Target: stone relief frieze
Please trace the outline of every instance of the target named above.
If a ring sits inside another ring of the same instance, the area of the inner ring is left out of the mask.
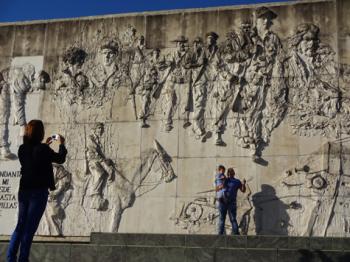
[[[168,136],[177,131],[176,125],[202,143],[212,143],[220,147],[230,146],[228,136],[232,137],[237,146],[245,148],[255,163],[265,165],[269,164],[263,158],[263,151],[269,145],[272,134],[282,121],[288,121],[294,134],[301,136],[325,136],[330,139],[337,139],[344,134],[350,134],[350,109],[347,94],[350,81],[350,66],[345,64],[339,66],[336,53],[322,34],[322,29],[317,24],[304,22],[298,25],[289,37],[281,39],[273,23],[283,18],[269,8],[262,7],[255,10],[252,19],[233,26],[224,36],[211,31],[201,36],[173,36],[168,48],[147,47],[145,37],[132,25],[120,29],[118,34],[96,32],[96,38],[86,42],[67,46],[51,76],[28,63],[1,70],[0,78],[0,159],[10,160],[16,157],[10,149],[9,127],[12,122],[23,128],[26,123],[26,109],[27,95],[36,90],[47,90],[46,85],[52,80],[49,90],[55,103],[68,123],[73,128],[78,114],[85,114],[85,109],[104,114],[100,108],[121,106],[112,102],[120,90],[125,91],[125,103],[132,115],[131,121],[139,121],[141,128],[151,128],[153,119],[162,121],[162,131]],[[288,169],[274,189],[271,185],[262,185],[260,192],[242,197],[239,218],[240,227],[243,233],[269,234],[322,235],[331,234],[335,223],[344,226],[344,233],[350,233],[350,215],[340,210],[350,204],[340,201],[339,195],[348,195],[347,187],[350,183],[342,173],[347,161],[348,148],[335,141],[322,150],[322,161],[317,153],[301,160],[302,165]],[[91,218],[102,217],[108,219],[106,231],[118,231],[125,210],[133,206],[136,199],[153,190],[162,183],[169,183],[176,177],[168,154],[157,141],[137,159],[131,173],[126,171],[109,151],[104,148],[105,124],[97,123],[85,138],[85,168],[81,182],[74,179],[75,170],[68,166],[54,166],[57,190],[51,193],[45,218],[43,232],[53,235],[63,235],[65,230],[65,215],[73,208],[82,208]],[[183,204],[181,210],[172,218],[177,226],[188,232],[214,232],[217,215],[213,196],[208,193]],[[281,213],[268,223],[265,211],[273,207]],[[88,120],[96,123],[98,116]]]
[[[336,136],[338,129],[338,121],[337,114],[340,109],[340,90],[338,84],[338,72],[335,60],[335,53],[331,47],[321,42],[319,36],[320,30],[316,25],[310,24],[301,24],[296,29],[296,34],[289,39],[290,53],[287,60],[288,70],[288,74],[289,98],[291,106],[289,107],[292,118],[292,127],[295,133],[302,135],[312,135],[318,133],[328,136]]]
[[[216,146],[228,146],[224,140],[224,134],[233,135],[237,145],[249,150],[253,161],[260,164],[268,164],[262,157],[263,149],[269,145],[271,135],[274,129],[287,117],[295,134],[308,136],[321,134],[330,137],[337,137],[341,132],[349,133],[347,126],[340,123],[346,116],[346,105],[343,110],[342,96],[337,79],[340,72],[346,77],[348,70],[338,68],[335,61],[335,53],[330,46],[320,41],[320,27],[310,23],[304,23],[297,26],[294,34],[284,41],[284,46],[278,35],[273,29],[273,22],[279,18],[277,13],[264,6],[255,10],[252,21],[245,21],[240,25],[232,29],[223,38],[214,32],[207,32],[205,40],[197,36],[192,43],[183,35],[173,39],[173,49],[164,52],[158,48],[147,49],[144,35],[139,34],[134,26],[129,25],[118,35],[99,37],[105,41],[96,41],[97,49],[96,54],[87,54],[82,48],[72,47],[63,55],[64,70],[58,72],[61,77],[66,78],[71,89],[70,102],[83,101],[90,106],[100,107],[107,101],[112,101],[114,92],[120,87],[127,88],[129,96],[127,100],[132,108],[135,119],[139,119],[141,128],[150,127],[148,120],[157,112],[161,112],[164,125],[164,131],[171,132],[174,126],[174,119],[182,119],[183,128],[188,128],[199,141],[206,142],[212,137]],[[64,97],[65,91],[56,96]]]

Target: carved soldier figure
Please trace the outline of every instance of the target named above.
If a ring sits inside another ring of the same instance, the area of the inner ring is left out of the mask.
[[[99,103],[96,105],[102,105],[104,99],[110,99],[110,93],[117,89],[119,85],[121,76],[120,75],[120,71],[117,63],[117,59],[119,54],[119,46],[117,41],[113,39],[106,39],[104,43],[100,46],[98,54],[99,62],[97,66],[94,64],[92,69],[90,72],[90,78],[93,85],[90,91],[90,96],[94,97],[93,103]]]
[[[240,48],[236,42],[238,41],[238,35],[234,32],[230,32],[227,36],[226,42],[224,46],[219,49],[219,58],[217,64],[217,79],[215,82],[213,93],[215,110],[214,123],[214,129],[216,136],[215,144],[219,146],[224,146],[227,144],[223,141],[222,137],[227,125],[227,117],[232,110],[237,98],[239,91],[239,74],[242,74],[239,62]]]
[[[191,83],[193,99],[193,131],[196,135],[196,138],[201,138],[204,143],[205,139],[204,135],[206,134],[205,127],[205,111],[207,99],[207,93],[208,79],[205,73],[206,68],[207,64],[207,58],[206,60],[205,50],[203,46],[203,40],[198,36],[193,43],[193,50],[191,56],[191,66],[192,70],[191,75]]]
[[[131,48],[135,46],[135,43],[137,39],[136,35],[137,31],[136,28],[129,24],[121,37],[123,43],[123,47],[124,49]]]
[[[71,175],[62,165],[54,164],[53,166],[54,168],[55,190],[50,192],[46,211],[45,212],[45,216],[49,234],[52,235],[63,235],[62,228],[62,223],[65,217],[65,209],[68,205],[72,195],[71,184]]]
[[[27,93],[36,90],[42,90],[46,88],[46,83],[50,83],[50,76],[44,71],[40,71],[37,77],[35,79],[35,67],[31,64],[28,63],[21,66],[3,70],[0,74],[0,92],[1,100],[0,98],[1,120],[1,128],[0,156],[3,158],[10,159],[14,158],[14,154],[12,154],[9,148],[10,144],[8,140],[8,131],[9,119],[11,111],[11,106],[14,108],[14,123],[20,125],[20,136],[23,136],[26,123],[25,105]]]
[[[280,39],[271,29],[273,24],[273,20],[277,18],[277,15],[271,10],[265,7],[262,7],[257,9],[255,13],[256,17],[257,45],[262,47],[262,53],[256,57],[261,60],[264,56],[267,64],[266,77],[266,89],[265,108],[263,109],[262,130],[262,136],[263,144],[268,144],[272,130],[277,127],[283,118],[287,108],[287,102],[286,98],[287,88],[284,78],[284,64],[285,57]],[[254,158],[260,158],[261,153],[259,147]]]
[[[91,209],[103,210],[107,208],[108,202],[104,197],[103,191],[106,183],[111,183],[114,179],[115,171],[113,161],[110,159],[106,158],[103,152],[103,146],[101,140],[104,133],[104,126],[101,122],[94,125],[94,126],[88,138],[87,145],[87,150],[86,154],[88,167],[90,175],[91,175],[90,180],[92,181],[90,190],[90,195],[92,200],[91,205]]]
[[[155,90],[156,89],[158,84],[159,84],[158,72],[156,68],[152,67],[147,73],[144,81],[139,92],[141,103],[141,109],[139,114],[139,118],[143,121],[142,122],[141,128],[145,128],[149,127],[147,120],[150,114],[150,107],[152,99],[152,94],[154,89]]]
[[[249,60],[249,65],[246,69],[245,76],[245,83],[240,94],[241,99],[240,104],[242,116],[239,116],[235,129],[235,136],[237,136],[242,147],[249,148],[251,151],[253,160],[259,162],[261,159],[261,152],[264,146],[269,143],[270,135],[272,131],[281,121],[286,109],[286,86],[283,79],[284,73],[282,47],[280,40],[277,35],[271,31],[272,21],[278,15],[266,7],[261,7],[256,10],[255,14],[256,22],[256,26],[250,35],[251,39],[254,44],[254,48],[247,49],[249,56],[254,52],[253,57]]]
[[[206,34],[206,42],[205,55],[207,59],[208,63],[206,72],[207,76],[208,79],[212,82],[216,80],[217,74],[217,65],[219,61],[219,57],[218,52],[219,48],[217,44],[217,41],[219,37],[215,32],[210,32]]]
[[[288,60],[289,70],[289,85],[290,89],[289,93],[290,101],[292,105],[291,111],[294,115],[295,123],[293,123],[293,128],[303,134],[313,127],[313,129],[321,129],[323,133],[324,127],[329,125],[336,115],[338,110],[339,96],[339,92],[337,80],[335,76],[337,71],[334,59],[335,52],[327,45],[320,43],[319,34],[319,28],[312,24],[301,24],[296,29],[296,33],[289,41],[291,49],[291,53]],[[318,117],[314,117],[315,113]]]
[[[84,63],[86,58],[87,54],[84,50],[78,47],[73,46],[67,49],[63,55],[62,59],[63,65],[62,74],[60,74],[58,79],[56,83],[55,94],[56,97],[68,99],[68,103],[71,104],[75,102],[81,102],[84,94],[89,86],[89,82],[85,74],[82,69]]]
[[[166,118],[165,129],[168,133],[173,127],[173,117],[176,111],[178,104],[180,104],[180,114],[184,116],[184,127],[190,126],[189,118],[190,106],[190,71],[189,73],[190,65],[190,56],[186,45],[188,42],[188,38],[181,36],[171,42],[176,43],[176,51],[170,56],[169,61],[171,68],[165,92],[166,104]]]
[[[144,72],[145,60],[145,56],[144,52],[145,48],[145,41],[144,36],[141,35],[137,40],[136,45],[134,48],[133,53],[131,59],[130,71],[131,87],[131,93],[133,94],[141,83],[143,79],[145,71]]]
[[[166,63],[165,58],[160,55],[160,49],[156,48],[157,49],[153,49],[149,57],[145,62],[145,75],[141,84],[140,88],[139,93],[141,104],[141,108],[139,112],[139,117],[142,121],[141,127],[144,128],[149,127],[147,120],[149,116],[152,112],[151,106],[152,102],[159,98],[162,88],[166,79],[168,75],[169,71],[164,75],[164,71],[168,66]]]

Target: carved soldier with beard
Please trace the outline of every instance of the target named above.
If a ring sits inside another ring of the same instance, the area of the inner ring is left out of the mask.
[[[291,48],[291,52],[288,58],[289,71],[289,75],[288,79],[290,88],[289,95],[291,106],[291,112],[294,120],[293,127],[300,134],[306,135],[308,131],[317,129],[322,132],[326,132],[327,128],[332,126],[332,122],[338,112],[339,92],[337,81],[337,71],[334,59],[335,52],[327,45],[320,43],[319,36],[319,28],[312,24],[301,24],[296,29],[295,35],[289,39],[289,44]]]
[[[91,103],[96,103],[100,107],[103,103],[104,99],[110,99],[110,94],[116,90],[119,86],[121,78],[121,73],[119,69],[118,64],[119,46],[117,41],[113,39],[106,39],[102,44],[99,49],[98,54],[99,64],[94,64],[89,73],[92,84],[90,89],[89,94],[92,99]]]

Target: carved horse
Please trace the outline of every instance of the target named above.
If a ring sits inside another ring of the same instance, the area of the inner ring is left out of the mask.
[[[108,210],[111,212],[110,223],[108,227],[108,231],[113,232],[118,232],[123,213],[126,209],[132,207],[137,198],[153,190],[163,182],[169,183],[176,177],[171,164],[171,158],[161,146],[158,141],[154,140],[154,147],[149,149],[141,155],[143,156],[131,176],[127,178],[118,168],[115,168],[115,177],[113,181],[106,185],[104,194],[108,201]],[[86,188],[89,188],[89,184],[90,180],[87,180]],[[154,177],[158,178],[155,181]]]

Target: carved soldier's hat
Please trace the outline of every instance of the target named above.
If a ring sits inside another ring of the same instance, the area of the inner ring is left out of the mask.
[[[187,43],[188,41],[188,39],[184,36],[182,35],[180,36],[170,42],[172,42],[179,43],[177,42],[183,43]]]
[[[319,27],[316,26],[316,25],[309,23],[303,23],[305,24],[300,24],[296,29],[296,33],[302,35],[303,38],[306,39],[318,39],[319,31]]]
[[[219,35],[216,33],[212,31],[213,32],[208,32],[206,35],[206,37],[211,37],[216,40],[219,38]]]
[[[203,43],[203,39],[200,37],[196,37],[193,41],[193,43]]]
[[[268,8],[266,7],[259,7],[261,8],[257,8],[255,12],[256,16],[256,18],[268,18],[272,20],[276,18],[277,18],[278,15],[274,12]]]
[[[115,53],[117,53],[119,48],[119,45],[117,41],[113,39],[105,39],[102,41],[102,45],[100,46],[100,50],[104,49],[108,49]]]
[[[49,83],[51,80],[50,76],[46,71],[42,70],[39,72],[39,77],[43,78],[43,79],[45,83]]]

